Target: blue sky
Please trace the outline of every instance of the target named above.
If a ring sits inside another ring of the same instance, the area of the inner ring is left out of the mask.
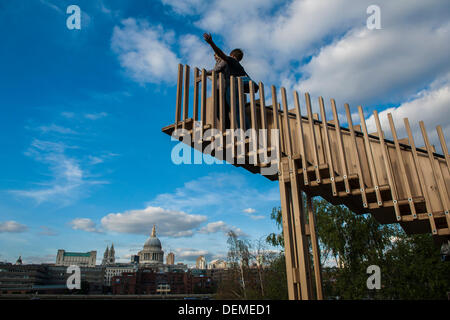
[[[202,33],[208,30],[226,51],[239,46],[245,51],[243,63],[254,80],[311,93],[312,97],[336,98],[343,116],[343,102],[363,104],[370,129],[374,125],[369,113],[376,108],[383,120],[386,112],[392,112],[402,136],[402,117],[408,116],[417,135],[417,120],[423,120],[430,132],[440,123],[448,137],[450,130],[449,112],[450,104],[450,29],[448,1],[380,1],[382,30],[367,30],[366,25],[368,1],[312,1],[308,0],[212,1],[190,0],[126,1],[2,0],[0,4],[0,33],[2,41],[0,52],[0,148],[0,260],[15,261],[20,254],[26,262],[54,262],[57,249],[76,251],[96,250],[100,259],[106,246],[114,242],[117,255],[124,261],[141,249],[155,222],[165,251],[175,251],[175,260],[190,263],[202,253],[210,260],[227,254],[225,230],[232,229],[254,240],[277,230],[269,216],[272,208],[279,205],[278,184],[229,165],[174,165],[170,158],[173,143],[160,129],[173,122],[177,62],[209,68],[213,65],[212,51],[201,40]],[[66,7],[77,4],[82,10],[81,30],[69,30],[66,26]],[[430,136],[440,151],[435,135]]]

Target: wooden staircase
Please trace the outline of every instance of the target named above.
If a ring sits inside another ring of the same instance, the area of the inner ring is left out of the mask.
[[[190,67],[179,64],[175,122],[161,130],[197,149],[254,173],[261,173],[264,168],[275,166],[276,170],[263,176],[273,181],[278,180],[280,185],[285,242],[290,250],[286,250],[290,298],[307,298],[311,296],[311,285],[310,267],[305,257],[307,238],[317,245],[313,220],[305,224],[305,216],[301,208],[301,190],[307,195],[309,203],[311,197],[320,196],[335,205],[344,205],[357,214],[371,213],[381,224],[399,223],[407,234],[431,233],[438,244],[450,239],[449,191],[450,187],[450,158],[441,126],[436,127],[443,154],[439,154],[431,144],[422,120],[420,126],[425,146],[417,147],[407,118],[403,119],[408,138],[398,139],[392,115],[387,114],[393,139],[385,139],[377,111],[373,113],[377,131],[373,133],[368,132],[362,106],[357,107],[361,125],[353,125],[349,104],[344,105],[346,115],[347,127],[341,126],[335,102],[332,98],[330,104],[333,118],[328,121],[324,99],[319,98],[320,115],[313,113],[309,94],[305,93],[304,104],[300,104],[299,94],[294,91],[293,108],[289,108],[285,88],[280,89],[281,104],[278,102],[278,90],[271,85],[271,105],[266,105],[264,84],[259,83],[259,93],[255,93],[254,84],[250,82],[250,92],[247,98],[240,78],[230,78],[230,100],[231,110],[227,110],[225,99],[225,80],[222,74],[207,77],[205,70],[194,69],[194,85],[190,87]],[[189,108],[189,94],[192,90],[193,98],[192,109]],[[250,128],[245,127],[246,118],[250,119]],[[209,98],[207,84],[210,80],[211,86]],[[245,137],[241,133],[249,129]],[[202,134],[209,132],[207,138]],[[313,252],[315,260],[318,254]],[[320,261],[314,262],[320,266]]]

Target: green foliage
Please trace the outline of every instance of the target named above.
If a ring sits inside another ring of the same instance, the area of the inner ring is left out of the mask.
[[[323,282],[325,298],[359,299],[447,299],[447,293],[450,289],[450,263],[440,261],[439,247],[434,244],[431,234],[408,236],[396,225],[381,225],[370,215],[356,215],[345,207],[332,205],[324,200],[314,200],[313,205],[316,217],[316,225],[321,253]],[[378,290],[368,290],[366,284],[368,276],[366,270],[369,265],[378,265],[381,270],[381,280],[382,288]],[[270,234],[266,239],[267,243],[284,248],[282,232],[278,234]],[[277,226],[282,230],[282,217],[280,208],[274,208],[271,215]],[[286,275],[285,271],[277,278],[285,282]],[[270,283],[265,285],[270,288]]]

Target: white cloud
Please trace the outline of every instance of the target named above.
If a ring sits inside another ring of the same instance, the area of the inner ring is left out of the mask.
[[[241,229],[234,226],[232,226],[222,221],[215,221],[217,222],[212,222],[203,227],[199,230],[199,233],[211,234],[212,233],[222,232],[226,234],[231,231],[235,232],[237,236],[247,236]]]
[[[39,235],[51,236],[55,236],[59,234],[58,233],[52,229],[46,226],[42,226],[40,227],[41,231],[40,230]]]
[[[161,0],[162,4],[170,6],[173,10],[173,11],[179,14],[185,15],[186,14],[192,14],[196,13],[200,10],[201,6],[205,5],[205,1],[203,0]]]
[[[28,228],[27,226],[19,223],[15,221],[6,221],[4,222],[0,222],[0,233],[16,233],[25,232]]]
[[[53,124],[46,126],[41,126],[38,128],[42,133],[46,133],[53,132],[61,134],[76,134],[78,133],[69,128],[64,127]]]
[[[98,113],[93,113],[85,114],[84,117],[91,120],[97,120],[105,117],[109,115],[105,112],[100,112]]]
[[[88,190],[84,187],[108,183],[104,181],[90,179],[89,174],[82,168],[81,161],[73,157],[67,156],[67,150],[78,148],[69,146],[61,142],[56,142],[34,139],[25,154],[36,161],[47,165],[53,180],[39,183],[40,188],[34,188],[26,190],[10,190],[11,193],[21,197],[30,198],[39,204],[45,202],[56,202],[64,205],[68,205],[77,199]]]
[[[177,67],[179,60],[171,48],[174,38],[174,32],[164,30],[162,26],[152,26],[144,21],[129,18],[122,21],[120,26],[114,28],[111,44],[112,48],[118,55],[122,67],[124,67],[132,78],[141,83],[149,82],[152,83],[158,83],[162,81],[172,81],[176,77]]]
[[[407,117],[410,123],[415,143],[418,148],[425,145],[418,121],[424,121],[430,142],[436,146],[436,150],[441,153],[440,143],[435,129],[437,125],[441,125],[444,135],[447,139],[450,135],[450,121],[448,115],[450,112],[450,81],[438,88],[431,88],[421,92],[412,100],[404,103],[397,107],[387,109],[379,112],[380,123],[387,138],[391,138],[392,136],[388,119],[387,114],[392,113],[396,131],[399,138],[408,137],[404,125],[403,118]],[[366,121],[369,132],[376,132],[376,127],[373,115],[371,115]]]
[[[181,237],[193,236],[193,230],[197,228],[200,224],[206,221],[206,216],[189,214],[181,211],[163,209],[163,208],[149,206],[142,210],[132,210],[121,213],[111,213],[101,219],[101,224],[105,230],[123,233],[142,234],[149,235],[154,224],[157,226],[157,233],[162,236]]]
[[[248,209],[244,209],[243,212],[245,213],[249,213],[249,214],[257,212],[256,211],[256,210],[252,208],[246,208]]]
[[[208,250],[201,250],[189,248],[177,248],[174,250],[175,258],[175,264],[176,262],[181,260],[194,261],[200,256],[204,256],[207,260],[212,256]]]
[[[80,230],[88,232],[95,232],[99,233],[101,232],[97,227],[95,222],[88,218],[76,218],[69,223],[74,230]]]
[[[271,205],[279,201],[279,192],[276,186],[268,190],[261,191],[249,185],[244,175],[235,173],[225,174],[219,174],[215,173],[185,183],[183,187],[177,189],[172,193],[159,194],[149,205],[156,206],[161,206],[176,210],[183,210],[188,212],[191,210],[201,210],[209,214],[213,212],[217,215],[234,213],[238,214],[246,207],[250,204],[267,205]]]

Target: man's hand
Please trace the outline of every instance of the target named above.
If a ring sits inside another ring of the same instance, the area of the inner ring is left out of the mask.
[[[213,42],[211,34],[207,33],[204,33],[203,36],[204,40],[208,43],[212,43]]]

